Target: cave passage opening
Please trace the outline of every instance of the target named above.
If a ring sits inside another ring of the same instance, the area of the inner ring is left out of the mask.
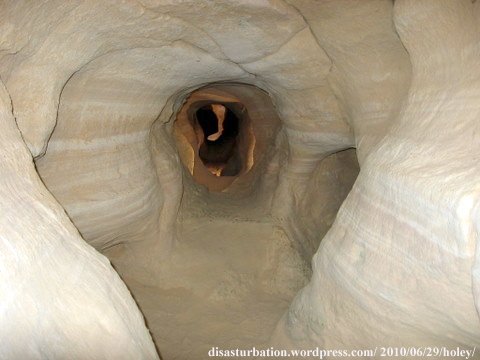
[[[280,318],[297,292],[306,284],[310,273],[308,262],[331,223],[337,210],[350,188],[356,156],[354,150],[332,155],[324,159],[307,181],[305,193],[295,205],[291,229],[279,225],[272,209],[283,167],[288,165],[288,143],[280,117],[269,93],[255,86],[239,83],[212,83],[187,93],[182,91],[172,102],[172,108],[152,124],[144,123],[142,129],[151,129],[149,138],[119,147],[116,141],[119,121],[124,121],[125,139],[129,139],[127,129],[139,130],[123,112],[124,97],[118,97],[118,120],[104,123],[112,140],[108,151],[98,151],[95,140],[98,136],[99,121],[95,113],[99,95],[96,88],[86,88],[82,80],[72,79],[62,94],[60,116],[45,157],[35,163],[43,180],[68,212],[85,239],[108,257],[133,293],[164,358],[203,357],[205,343],[223,343],[229,346],[232,338],[255,347],[265,347]],[[75,139],[84,147],[65,158],[65,139]],[[109,179],[125,166],[129,169],[115,183]],[[186,356],[183,341],[187,336],[192,338],[191,350]],[[77,102],[78,91],[93,93],[82,102]],[[118,195],[119,188],[132,196],[128,207],[124,196]],[[207,167],[221,164],[221,171],[217,176]],[[304,252],[291,239],[305,239]],[[100,95],[110,94],[110,83],[106,82]],[[81,125],[76,120],[80,113],[84,117]],[[161,241],[166,244],[165,249],[157,246]],[[93,177],[89,169],[98,169]],[[85,181],[93,186],[82,188]],[[246,319],[238,326],[238,318]]]
[[[202,130],[203,136],[199,150],[199,156],[205,166],[210,172],[216,176],[237,176],[241,170],[241,163],[238,151],[238,140],[240,119],[226,104],[214,103],[200,107],[195,113],[195,119]]]
[[[269,161],[275,137],[280,127],[280,120],[268,94],[255,86],[241,83],[212,83],[197,89],[186,95],[181,106],[175,116],[172,132],[180,160],[186,173],[185,181],[193,180],[191,185],[197,189],[202,186],[209,192],[234,194],[240,198],[253,194],[256,182],[263,178],[261,168]]]

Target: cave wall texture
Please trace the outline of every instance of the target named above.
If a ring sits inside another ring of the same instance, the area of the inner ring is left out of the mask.
[[[154,359],[158,356],[142,316],[129,291],[101,251],[116,244],[131,243],[148,249],[146,262],[166,257],[176,241],[175,226],[183,192],[193,186],[180,160],[172,132],[174,118],[191,92],[211,83],[240,83],[257,87],[270,97],[282,124],[269,144],[262,144],[268,156],[258,168],[254,182],[235,185],[256,197],[309,261],[313,256],[311,281],[297,295],[272,334],[272,343],[284,347],[360,348],[379,345],[419,345],[480,346],[480,251],[478,247],[480,226],[480,3],[469,0],[333,0],[209,1],[205,0],[45,1],[1,1],[0,6],[0,288],[0,359],[71,358]]]

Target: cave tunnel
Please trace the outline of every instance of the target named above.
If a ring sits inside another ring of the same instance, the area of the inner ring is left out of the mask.
[[[413,349],[427,346],[468,351],[469,359],[480,359],[472,350],[480,345],[480,154],[480,1],[463,0],[280,0],[276,1],[142,0],[95,0],[45,1],[3,0],[0,9],[0,359],[161,359],[199,360],[226,349],[271,349],[287,351],[321,349],[365,350],[363,358],[377,358],[367,351],[382,347]]]
[[[234,176],[238,174],[241,169],[240,158],[239,160],[237,139],[239,132],[239,119],[235,113],[225,105],[221,104],[211,104],[202,107],[195,112],[195,119],[203,131],[203,138],[199,150],[199,156],[205,166],[216,176]]]

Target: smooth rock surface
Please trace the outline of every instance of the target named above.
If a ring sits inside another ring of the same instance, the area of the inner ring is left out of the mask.
[[[249,348],[257,335],[258,345],[274,344],[280,348],[369,348],[379,346],[480,346],[480,150],[480,2],[468,0],[259,0],[211,1],[207,0],[41,1],[6,0],[0,3],[0,292],[0,357],[7,359],[77,358],[82,359],[159,358],[142,316],[142,312],[164,358],[198,359],[220,331],[223,345]],[[264,136],[253,160],[251,175],[227,181],[212,192],[193,177],[189,160],[196,155],[192,141],[174,141],[187,133],[174,134],[176,117],[193,92],[201,88],[226,89],[226,83],[247,89],[235,101],[244,101],[256,114],[251,129],[269,129]],[[138,301],[138,307],[121,279],[100,252],[108,255]],[[188,339],[183,334],[195,331],[195,320],[204,326]],[[265,299],[272,307],[257,306],[256,299]],[[280,126],[268,127],[274,116]],[[188,316],[170,316],[187,309]],[[248,321],[241,325],[242,308]],[[229,296],[236,307],[229,312]],[[187,300],[190,292],[200,301]]]
[[[88,359],[158,359],[157,355],[142,316],[128,290],[106,258],[98,253],[82,239],[64,211],[42,184],[35,170],[31,156],[22,140],[13,116],[10,99],[2,85],[0,92],[0,120],[2,131],[0,135],[0,215],[0,294],[2,301],[0,316],[0,359],[75,358]]]

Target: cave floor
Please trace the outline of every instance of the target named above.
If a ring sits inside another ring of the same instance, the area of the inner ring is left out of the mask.
[[[207,352],[214,346],[225,349],[267,347],[269,338],[277,322],[286,310],[294,295],[306,282],[308,274],[305,263],[291,246],[284,232],[270,222],[234,221],[206,218],[186,218],[179,227],[177,244],[169,259],[164,261],[155,273],[155,282],[143,275],[150,270],[144,268],[140,259],[129,256],[126,246],[118,246],[105,252],[128,286],[144,315],[155,342],[164,360],[179,359],[183,360],[208,358]]]

